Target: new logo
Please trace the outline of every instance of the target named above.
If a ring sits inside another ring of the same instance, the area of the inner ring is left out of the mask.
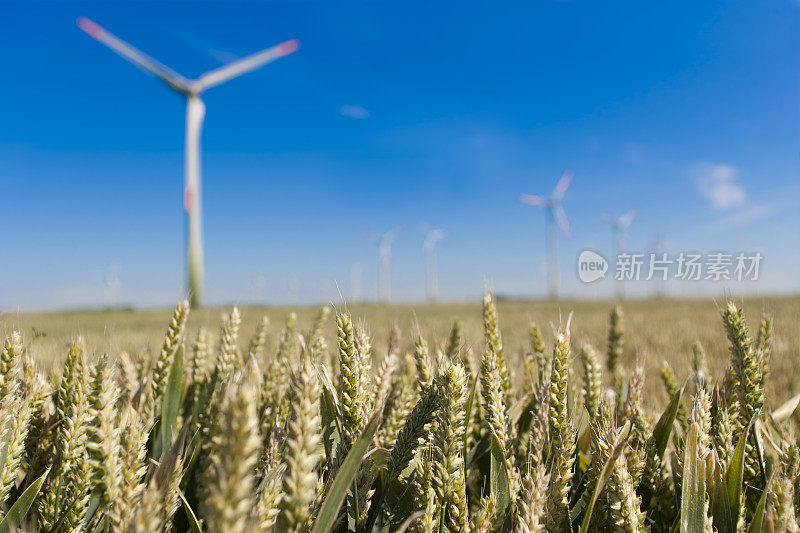
[[[609,267],[607,260],[599,254],[591,250],[583,250],[578,257],[578,275],[580,280],[585,283],[591,283],[604,278]]]

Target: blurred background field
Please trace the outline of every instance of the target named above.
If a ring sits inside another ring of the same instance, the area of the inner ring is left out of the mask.
[[[678,300],[631,300],[623,303],[624,325],[625,369],[641,362],[646,371],[646,401],[651,408],[662,404],[667,399],[657,371],[665,359],[672,367],[680,380],[689,375],[693,342],[700,341],[707,351],[709,369],[716,380],[721,378],[729,361],[728,346],[719,312],[724,300],[702,298]],[[31,314],[2,314],[0,319],[3,335],[13,328],[21,329],[32,354],[48,369],[61,362],[66,355],[69,342],[78,334],[83,336],[92,355],[107,353],[112,356],[124,351],[137,358],[154,359],[162,342],[171,309],[145,311],[110,310]],[[462,321],[466,345],[473,351],[473,360],[477,361],[484,345],[480,302],[469,303],[430,305],[347,305],[356,321],[365,323],[372,336],[376,363],[384,356],[391,328],[396,323],[402,330],[403,353],[410,351],[418,329],[432,346],[442,346],[455,319]],[[571,327],[573,348],[577,349],[585,339],[605,354],[611,301],[565,301],[559,302],[501,301],[498,305],[504,344],[515,379],[525,380],[522,359],[527,348],[530,321],[538,323],[549,348],[552,337],[551,323],[557,325],[573,313]],[[762,312],[774,318],[774,344],[771,374],[768,380],[768,398],[778,404],[800,391],[797,362],[800,357],[800,297],[744,299],[744,309],[754,335]],[[318,312],[318,307],[277,308],[243,307],[239,346],[244,351],[262,316],[267,315],[270,320],[269,357],[277,348],[281,331],[289,312],[296,312],[298,333],[308,332]],[[220,318],[229,308],[194,310],[189,316],[188,339],[193,339],[199,327],[205,327],[215,336],[221,324]],[[335,355],[335,323],[332,317],[327,322],[326,336],[330,357]],[[580,364],[573,362],[573,380],[581,378]]]

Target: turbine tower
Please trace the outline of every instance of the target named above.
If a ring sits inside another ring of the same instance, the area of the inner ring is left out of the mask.
[[[379,256],[378,289],[378,300],[385,303],[390,301],[391,295],[390,265],[391,261],[391,245],[402,229],[399,225],[380,235],[369,233],[365,236],[378,246]]]
[[[200,96],[204,91],[296,51],[299,46],[298,40],[290,40],[205,73],[196,79],[187,79],[120,39],[89,19],[80,16],[78,26],[90,36],[107,46],[127,60],[158,78],[171,88],[185,97],[187,102],[185,134],[184,179],[184,209],[186,213],[187,266],[187,291],[193,308],[201,305],[203,289],[203,267],[200,160],[200,136],[206,108]]]
[[[557,259],[557,242],[556,225],[563,231],[567,238],[571,237],[569,222],[562,208],[561,201],[573,177],[573,171],[567,170],[562,175],[549,197],[534,195],[522,194],[519,198],[521,202],[532,206],[545,207],[546,225],[547,271],[549,295],[551,299],[557,299],[559,289]]]
[[[447,230],[439,229],[431,229],[424,222],[420,228],[424,234],[423,251],[425,256],[426,270],[426,297],[429,302],[435,302],[438,297],[438,281],[435,250],[436,243],[448,236]]]
[[[613,263],[616,263],[616,259],[621,252],[625,250],[626,246],[626,231],[638,213],[634,210],[631,210],[616,218],[606,212],[602,212],[600,216],[602,220],[610,225],[612,229],[614,250]],[[620,280],[616,280],[615,289],[617,298],[624,298],[624,282]]]

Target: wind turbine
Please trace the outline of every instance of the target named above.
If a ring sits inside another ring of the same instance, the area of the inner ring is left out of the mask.
[[[436,262],[435,247],[437,242],[447,237],[448,233],[446,230],[429,228],[424,222],[420,228],[424,234],[423,251],[425,256],[426,270],[426,297],[429,302],[433,302],[437,300],[438,296],[438,279],[436,270]]]
[[[615,218],[607,212],[602,212],[600,215],[601,219],[612,227],[614,245],[616,254],[622,251],[626,248],[626,231],[635,218],[637,214],[636,210],[631,210],[617,218]]]
[[[573,177],[573,171],[567,170],[562,175],[549,197],[535,195],[521,194],[519,198],[521,202],[533,206],[544,207],[546,216],[546,239],[549,295],[551,299],[557,299],[559,289],[557,259],[557,244],[556,225],[563,231],[567,238],[571,238],[570,226],[562,207],[561,202],[566,191]]]
[[[631,210],[616,218],[604,211],[600,215],[601,219],[612,227],[614,250],[614,264],[619,254],[626,249],[626,231],[638,213],[634,210]],[[620,298],[624,297],[624,286],[622,280],[617,280],[616,286],[617,297]]]
[[[187,253],[187,289],[192,307],[201,306],[203,286],[203,268],[200,157],[200,136],[206,108],[200,96],[204,91],[294,52],[299,48],[299,40],[290,40],[205,73],[193,80],[184,77],[120,39],[89,19],[80,16],[77,22],[79,27],[90,36],[107,46],[127,60],[163,81],[168,86],[185,97],[187,102],[185,134],[184,179],[184,209],[186,213]]]
[[[378,246],[379,256],[378,289],[378,297],[381,302],[390,302],[391,294],[390,266],[391,260],[391,244],[402,230],[402,227],[398,226],[380,235],[372,233],[368,233],[364,236],[370,240]]]

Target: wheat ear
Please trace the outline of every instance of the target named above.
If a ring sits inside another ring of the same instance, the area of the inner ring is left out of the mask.
[[[603,382],[602,370],[597,353],[591,345],[584,343],[581,348],[579,354],[584,371],[583,402],[591,420],[597,417],[602,392]]]
[[[40,525],[43,529],[51,530],[59,521],[66,530],[73,530],[79,526],[83,518],[83,512],[88,500],[88,473],[85,448],[88,411],[86,388],[85,353],[83,341],[79,339],[71,347],[66,360],[60,384],[56,396],[57,434],[55,438],[53,467],[45,485],[39,511]]]
[[[441,527],[454,532],[466,532],[468,525],[465,472],[464,468],[463,443],[465,428],[465,408],[468,394],[467,380],[463,366],[457,362],[452,362],[444,372],[439,387],[439,404],[441,415],[433,433],[434,466],[433,473],[433,484],[437,499],[437,505],[441,511]]]
[[[268,329],[270,324],[270,320],[268,316],[264,315],[259,322],[254,335],[253,336],[248,347],[248,357],[260,361],[263,351],[268,339]]]
[[[188,300],[182,300],[174,310],[165,338],[153,369],[150,393],[145,402],[144,411],[148,417],[155,412],[161,404],[166,386],[167,377],[176,351],[180,343],[184,333],[186,322],[190,309]]]
[[[623,314],[622,309],[619,305],[615,305],[610,313],[607,349],[607,369],[612,380],[615,391],[619,397],[622,390],[623,381],[622,375],[623,341]]]
[[[93,491],[100,500],[99,511],[106,513],[120,497],[121,487],[120,479],[122,474],[120,432],[116,408],[119,391],[113,375],[109,370],[106,355],[100,358],[91,371],[89,387],[89,415],[91,422],[87,429],[88,439],[87,448]]]
[[[339,401],[342,410],[343,426],[343,444],[346,451],[365,425],[364,413],[365,393],[362,386],[362,360],[355,347],[355,333],[350,315],[340,313],[337,317],[337,324],[339,351],[339,363],[341,384]]]
[[[210,531],[218,531],[243,532],[248,530],[248,520],[253,507],[254,477],[260,443],[256,411],[256,386],[249,380],[245,378],[242,382],[229,385],[223,398],[220,412],[219,429],[215,434],[214,441],[210,456],[210,476],[213,482],[208,491],[205,514]]]
[[[319,428],[320,424],[319,407],[320,386],[316,374],[309,361],[305,361],[299,369],[294,379],[293,388],[296,392],[296,398],[292,405],[285,448],[285,457],[286,471],[283,478],[283,490],[284,494],[279,519],[279,527],[284,530],[295,531],[306,528],[309,517],[309,507],[315,498],[318,478],[316,468],[321,458],[318,449],[320,441]]]
[[[419,390],[421,391],[430,385],[433,379],[433,370],[428,345],[424,338],[420,334],[415,341],[413,353]]]

